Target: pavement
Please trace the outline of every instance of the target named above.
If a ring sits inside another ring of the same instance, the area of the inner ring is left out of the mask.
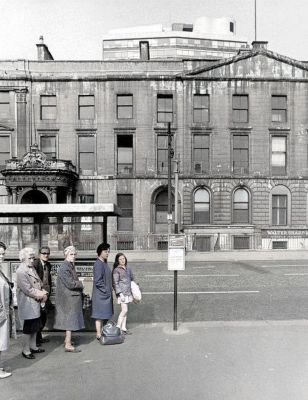
[[[185,255],[185,262],[211,261],[232,261],[247,260],[245,261],[254,260],[252,261],[261,260],[299,260],[308,259],[308,250],[302,249],[293,250],[290,249],[286,250],[229,250],[231,251],[224,250],[207,252],[193,251],[187,251]],[[124,252],[130,262],[168,262],[168,251],[126,250]],[[111,250],[109,257],[109,261],[114,260],[117,251]],[[93,253],[86,255],[89,257],[93,256]]]
[[[21,333],[16,340],[12,340],[10,348],[4,357],[13,370],[13,376],[0,380],[0,399],[7,400],[41,399],[48,400],[78,399],[139,400],[261,400],[308,400],[308,321],[304,320],[290,321],[218,321],[179,323],[175,331],[172,323],[131,324],[129,328],[133,334],[126,337],[124,344],[109,346],[101,346],[96,340],[93,332],[77,332],[74,336],[82,352],[74,354],[64,352],[62,332],[46,332],[44,336],[50,339],[49,343],[44,344],[45,353],[36,355],[36,360],[27,360],[21,357]]]

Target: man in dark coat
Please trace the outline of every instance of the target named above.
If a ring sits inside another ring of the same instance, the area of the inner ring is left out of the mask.
[[[102,327],[102,320],[105,325],[110,317],[111,318],[113,314],[113,302],[112,291],[113,287],[112,282],[112,273],[108,265],[107,261],[110,249],[110,245],[107,243],[101,243],[97,248],[97,253],[98,257],[93,268],[93,281],[92,304],[92,313],[91,317],[95,319],[96,331],[96,337],[99,341],[101,335]]]
[[[49,261],[50,252],[50,248],[48,246],[44,246],[39,249],[39,258],[35,259],[34,263],[34,267],[43,284],[41,289],[45,289],[48,293],[48,296],[50,296],[52,279],[51,278],[51,265]],[[43,343],[49,342],[49,338],[42,338],[42,331],[46,323],[47,319],[47,314],[49,310],[53,307],[48,297],[47,303],[41,303],[41,328],[37,335],[36,342],[37,340],[37,346],[39,346]]]

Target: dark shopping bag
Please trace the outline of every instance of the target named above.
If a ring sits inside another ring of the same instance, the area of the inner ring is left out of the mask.
[[[124,342],[124,335],[121,334],[121,331],[119,327],[117,327],[113,321],[108,321],[108,323],[103,327],[100,339],[100,344],[105,345],[107,345],[120,344]]]

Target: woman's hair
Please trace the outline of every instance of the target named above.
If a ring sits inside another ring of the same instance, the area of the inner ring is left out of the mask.
[[[33,255],[35,254],[33,248],[29,247],[24,247],[26,248],[21,249],[19,253],[19,260],[22,262],[26,260],[29,256],[29,255],[33,254]]]
[[[124,253],[117,253],[115,257],[115,260],[113,265],[113,269],[115,269],[119,264],[119,257],[124,256],[125,260],[125,265],[127,265],[127,259]]]
[[[7,249],[6,245],[1,241],[0,242],[0,247],[4,249],[5,251]]]
[[[99,244],[96,251],[97,251],[97,255],[100,256],[103,250],[108,250],[110,249],[110,245],[107,243],[102,242],[102,243]]]
[[[73,246],[69,246],[64,249],[64,254],[65,258],[66,258],[68,254],[72,251],[77,252],[76,248]]]

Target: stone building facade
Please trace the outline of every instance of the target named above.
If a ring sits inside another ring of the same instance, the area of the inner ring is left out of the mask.
[[[186,234],[188,250],[308,248],[308,137],[308,65],[267,50],[267,42],[254,42],[251,48],[244,48],[232,58],[213,60],[56,61],[44,56],[44,43],[39,44],[40,61],[0,61],[0,203],[36,203],[75,202],[116,203],[122,210],[122,216],[109,222],[109,239],[115,249],[165,249],[167,241],[167,197],[168,147],[167,122],[171,123],[172,145],[179,169],[178,201],[179,229]],[[83,229],[91,230],[90,221],[83,221]]]

